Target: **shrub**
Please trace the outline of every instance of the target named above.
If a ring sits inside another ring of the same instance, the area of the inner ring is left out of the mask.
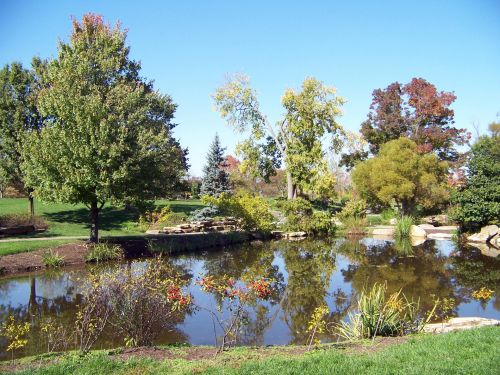
[[[290,231],[304,231],[311,234],[333,234],[335,231],[335,226],[328,213],[319,211],[314,211],[312,204],[308,201],[302,198],[297,198],[297,199],[285,201],[281,204],[281,208],[286,216],[286,221],[283,229]]]
[[[344,219],[342,223],[344,227],[345,234],[349,236],[355,236],[364,235],[366,232],[367,220],[366,218],[354,217],[348,217]]]
[[[18,349],[25,347],[28,341],[25,337],[29,332],[31,327],[29,322],[24,322],[16,320],[13,315],[9,315],[5,322],[4,321],[0,327],[0,334],[7,338],[9,344],[6,349],[6,351],[11,351],[12,357],[12,361],[14,358],[14,351]]]
[[[39,216],[34,216],[32,217],[28,214],[12,214],[0,216],[0,227],[14,227],[21,226],[32,225],[38,230],[45,230],[48,228],[48,224],[45,219]]]
[[[85,258],[86,262],[99,262],[104,261],[121,259],[123,256],[123,250],[120,245],[107,243],[100,243],[91,245],[90,249]]]
[[[176,213],[172,211],[170,206],[168,205],[166,206],[146,211],[140,215],[139,220],[139,225],[141,229],[145,231],[149,229],[157,229],[166,226],[173,226],[182,223],[186,221],[186,215],[182,213]]]
[[[345,205],[342,209],[337,215],[337,216],[341,221],[351,217],[358,218],[362,218],[366,217],[367,204],[365,200],[361,199],[351,198]]]
[[[273,222],[274,218],[270,210],[270,206],[264,198],[252,195],[246,192],[240,192],[232,196],[224,193],[217,197],[203,196],[202,200],[204,203],[213,205],[224,215],[234,217],[243,221],[243,227],[248,230],[258,230],[264,232],[270,232],[274,227]]]
[[[410,216],[406,216],[404,215],[397,220],[395,228],[395,237],[398,239],[408,238],[410,237],[411,227],[414,223],[414,219]]]
[[[221,216],[221,212],[216,208],[212,206],[208,206],[197,210],[193,211],[191,218],[190,216],[190,221],[205,221],[216,217]]]
[[[190,296],[183,293],[181,288],[186,283],[174,269],[158,257],[150,262],[142,274],[130,273],[119,270],[101,277],[100,282],[105,285],[105,291],[111,311],[109,323],[121,334],[128,346],[150,346],[161,333],[164,328],[171,328],[176,324],[175,317],[176,312],[187,308],[191,302]]]
[[[51,249],[42,254],[42,261],[46,268],[57,268],[63,265],[64,263],[64,257],[60,255],[52,249]]]
[[[401,290],[386,297],[387,286],[375,283],[370,291],[363,290],[357,302],[357,311],[354,313],[349,313],[349,322],[342,322],[337,326],[341,335],[350,340],[356,339],[371,338],[378,336],[399,336],[422,331],[425,326],[433,316],[436,306],[429,312],[423,314],[420,310],[419,302],[409,301]]]

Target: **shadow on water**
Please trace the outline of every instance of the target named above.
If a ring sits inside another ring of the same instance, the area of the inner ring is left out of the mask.
[[[452,315],[500,318],[500,259],[486,257],[473,248],[458,248],[451,241],[428,241],[418,246],[399,245],[392,242],[365,238],[357,239],[309,240],[298,242],[283,241],[248,244],[172,256],[167,260],[177,267],[190,283],[189,290],[197,304],[214,309],[221,305],[223,314],[227,314],[227,306],[215,295],[202,292],[195,282],[197,278],[210,274],[216,276],[226,275],[243,282],[258,278],[273,279],[276,286],[268,301],[253,301],[248,306],[248,319],[239,341],[240,345],[257,345],[304,344],[307,338],[307,325],[315,308],[327,303],[330,311],[327,321],[333,324],[345,319],[360,292],[376,283],[387,283],[389,293],[401,290],[410,298],[419,299],[424,310],[431,308],[434,298],[454,298],[455,306]],[[41,318],[54,317],[70,330],[74,325],[77,306],[81,301],[81,283],[76,278],[84,279],[89,272],[103,272],[116,266],[139,271],[148,265],[148,260],[133,260],[120,263],[91,266],[70,271],[48,272],[0,280],[0,323],[10,314],[32,324],[28,346],[22,355],[44,352],[44,338],[39,329]],[[214,343],[213,327],[210,315],[201,310],[189,311],[162,333],[158,343],[186,342],[196,345],[210,345]],[[123,338],[117,337],[110,328],[98,343],[97,348],[109,348],[123,345]],[[471,294],[482,287],[486,287],[494,291],[493,299],[486,301],[476,301]],[[336,339],[330,332],[319,336],[324,342]],[[0,354],[5,358],[6,340],[0,339]]]

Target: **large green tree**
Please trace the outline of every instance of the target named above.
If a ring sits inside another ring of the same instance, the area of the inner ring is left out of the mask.
[[[32,189],[26,182],[21,169],[23,144],[27,133],[39,131],[43,125],[43,120],[36,107],[36,94],[38,82],[36,68],[42,63],[38,60],[34,60],[34,69],[29,70],[22,67],[21,63],[15,62],[0,69],[0,179],[3,185],[9,184],[21,189],[28,195],[30,215],[34,215],[34,209]]]
[[[35,187],[35,194],[45,200],[87,204],[90,210],[90,241],[98,242],[98,213],[107,201],[126,202],[166,195],[177,183],[186,168],[186,153],[172,136],[171,131],[174,126],[171,121],[176,107],[169,96],[163,95],[154,90],[152,83],[144,80],[140,75],[140,63],[129,59],[129,48],[126,44],[126,33],[118,26],[112,27],[105,23],[100,16],[86,14],[81,21],[73,20],[73,31],[69,42],[60,42],[57,58],[49,62],[42,73],[42,88],[38,95],[38,108],[43,115],[48,117],[42,132],[29,134],[24,151],[23,170],[29,185]]]
[[[483,136],[473,145],[471,151],[467,164],[467,171],[465,183],[458,187],[457,191],[453,194],[453,201],[457,206],[456,219],[467,229],[476,229],[489,223],[494,224],[500,224],[500,136],[492,132],[492,136]]]
[[[435,154],[419,152],[417,144],[408,138],[400,138],[389,142],[382,146],[378,155],[362,162],[358,163],[352,173],[352,180],[357,190],[368,202],[389,205],[393,202],[397,203],[404,214],[413,214],[417,205],[430,209],[440,205],[448,200],[447,173],[447,162],[440,161]]]
[[[287,178],[289,199],[296,197],[298,190],[319,195],[329,194],[333,191],[334,179],[328,168],[326,154],[323,147],[326,140],[331,147],[338,148],[340,135],[344,132],[337,119],[340,115],[344,100],[336,94],[336,90],[313,78],[305,79],[299,92],[288,88],[282,97],[281,103],[285,111],[284,117],[272,127],[265,115],[261,112],[256,92],[250,87],[249,78],[238,75],[231,78],[221,87],[217,89],[213,97],[217,109],[221,115],[235,130],[248,133],[248,138],[237,146],[237,151],[243,158],[241,169],[268,179],[284,161]]]

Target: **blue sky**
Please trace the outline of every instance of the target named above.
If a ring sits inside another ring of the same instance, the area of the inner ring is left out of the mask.
[[[475,122],[484,133],[489,122],[499,119],[500,107],[500,0],[443,1],[256,1],[91,1],[75,0],[47,1],[0,0],[0,65],[17,60],[27,65],[35,55],[45,58],[56,56],[58,39],[66,40],[71,32],[70,16],[80,17],[87,12],[100,13],[109,22],[120,20],[129,31],[128,38],[132,58],[142,61],[143,76],[155,81],[156,88],[171,95],[178,106],[175,134],[190,151],[191,173],[200,175],[209,144],[217,131],[230,153],[241,136],[234,133],[213,110],[210,94],[222,83],[227,73],[241,72],[251,76],[253,87],[258,91],[262,108],[273,123],[281,117],[280,97],[286,88],[298,88],[305,77],[313,76],[336,88],[347,101],[341,123],[348,129],[357,130],[367,114],[373,89],[385,87],[395,80],[406,84],[413,77],[422,77],[436,85],[439,90],[454,91],[458,98],[454,104],[456,125],[472,129]]]

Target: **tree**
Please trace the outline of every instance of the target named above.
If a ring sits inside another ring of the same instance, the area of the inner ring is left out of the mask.
[[[37,84],[37,78],[35,70],[24,69],[20,63],[15,62],[10,65],[6,65],[0,72],[0,175],[4,185],[10,184],[21,187],[28,196],[29,202],[29,211],[32,217],[34,213],[34,206],[32,188],[26,182],[20,166],[23,160],[22,149],[26,133],[39,131],[43,125],[43,120],[36,107],[35,99]],[[34,68],[40,64],[39,60],[34,60]]]
[[[200,191],[202,195],[207,195],[217,197],[223,193],[231,193],[229,176],[225,169],[225,163],[224,153],[225,149],[221,146],[219,137],[217,133],[210,147],[207,157],[206,165],[204,167],[201,187]]]
[[[413,214],[418,204],[430,210],[448,199],[448,189],[446,184],[447,168],[447,162],[440,161],[436,155],[430,153],[424,154],[419,153],[417,144],[412,140],[405,138],[400,138],[396,140],[390,141],[382,146],[378,155],[365,161],[358,163],[352,173],[353,182],[360,195],[370,203],[378,203],[384,205],[388,205],[395,201],[401,209],[404,214]]]
[[[225,120],[236,130],[240,132],[248,131],[249,137],[237,146],[237,151],[242,157],[242,171],[269,180],[284,161],[287,178],[289,200],[296,197],[298,190],[323,194],[333,191],[334,180],[329,170],[323,147],[324,138],[328,135],[330,147],[339,148],[339,137],[344,131],[337,121],[344,100],[335,94],[336,90],[313,78],[304,79],[301,91],[297,92],[291,89],[286,90],[281,101],[285,111],[284,118],[273,127],[260,110],[256,93],[250,86],[249,78],[238,75],[227,81],[225,85],[217,89],[213,97],[217,109]]]
[[[460,155],[455,146],[464,145],[470,138],[470,134],[466,130],[454,127],[454,111],[450,107],[457,97],[451,92],[438,92],[434,85],[421,78],[413,78],[410,83],[403,85],[397,82],[390,84],[387,88],[373,90],[373,98],[367,118],[361,125],[361,133],[369,144],[369,150],[373,155],[377,155],[382,145],[387,142],[402,137],[407,137],[416,142],[420,151],[427,152],[433,152],[442,160],[453,162],[457,161]],[[365,160],[369,155],[364,152],[355,152],[343,155],[342,164],[348,167],[352,167],[355,160]]]
[[[500,224],[500,136],[498,135],[480,137],[478,141],[472,146],[471,152],[466,167],[466,181],[453,195],[452,201],[457,205],[456,218],[465,229],[477,229],[486,224]]]
[[[186,152],[172,136],[171,131],[174,126],[171,122],[176,106],[169,96],[160,94],[154,90],[152,83],[140,77],[140,63],[129,59],[129,48],[126,44],[126,33],[117,25],[113,28],[104,22],[100,16],[86,14],[80,22],[73,20],[73,30],[69,43],[60,42],[57,58],[49,62],[42,72],[42,87],[38,95],[38,108],[43,115],[48,117],[46,126],[39,132],[30,132],[23,153],[24,159],[23,168],[28,185],[34,187],[36,196],[46,200],[73,203],[84,203],[90,210],[90,242],[98,242],[98,214],[106,202],[126,203],[165,195],[179,183],[179,177],[184,174],[187,167]]]

